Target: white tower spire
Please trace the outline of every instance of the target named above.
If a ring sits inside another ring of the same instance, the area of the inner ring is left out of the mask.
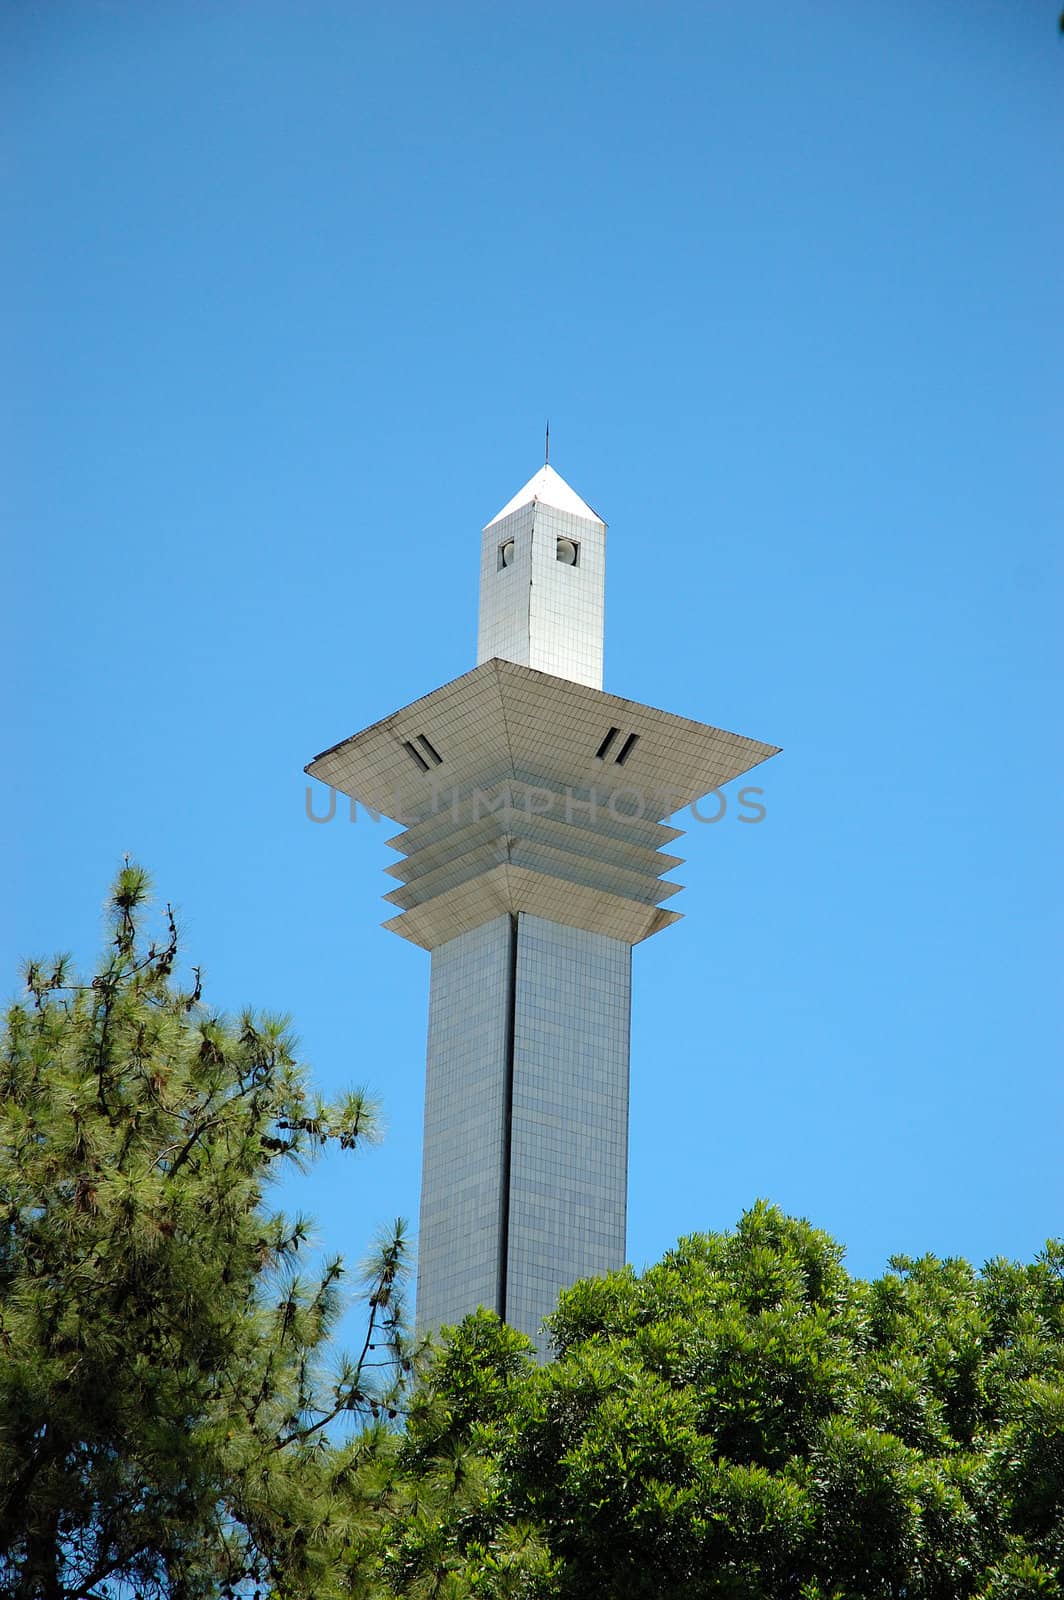
[[[508,660],[600,689],[602,685],[606,524],[549,464],[545,464],[482,530],[478,664],[493,658]]]

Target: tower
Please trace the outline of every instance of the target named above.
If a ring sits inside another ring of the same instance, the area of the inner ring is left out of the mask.
[[[385,897],[398,911],[383,925],[432,953],[417,1300],[417,1326],[427,1332],[484,1304],[546,1348],[541,1324],[564,1286],[623,1265],[625,1257],[631,947],[679,919],[664,903],[682,887],[660,877],[681,862],[663,851],[681,833],[663,820],[776,753],[775,747],[602,692],[606,524],[550,466],[544,466],[482,530],[478,664],[467,673],[314,758],[305,771],[404,827],[389,843],[404,858],[385,869],[399,884]]]

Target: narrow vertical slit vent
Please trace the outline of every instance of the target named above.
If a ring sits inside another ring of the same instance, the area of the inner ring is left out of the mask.
[[[409,741],[403,741],[403,746],[421,772],[429,772],[429,764],[414,745]]]
[[[633,733],[628,736],[616,757],[616,764],[623,766],[627,760],[639,739],[638,734]]]
[[[611,727],[602,741],[596,752],[596,759],[604,760],[609,750],[620,731],[617,727]]]
[[[418,734],[417,741],[430,758],[435,765],[442,765],[442,758],[432,744],[424,734]]]

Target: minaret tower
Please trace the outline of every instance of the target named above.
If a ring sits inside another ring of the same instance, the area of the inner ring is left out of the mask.
[[[681,863],[662,849],[681,835],[663,819],[775,754],[777,748],[602,692],[606,523],[546,464],[483,529],[477,667],[313,759],[305,771],[405,827],[390,843],[404,858],[386,869],[400,884],[384,897],[399,910],[384,926],[432,952],[417,1302],[417,1327],[426,1332],[486,1305],[547,1350],[542,1324],[564,1286],[622,1266],[625,1260],[631,947],[680,917],[662,905],[682,887],[659,876]]]

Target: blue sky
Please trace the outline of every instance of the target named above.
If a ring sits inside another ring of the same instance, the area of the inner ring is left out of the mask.
[[[474,664],[479,529],[537,467],[549,414],[553,464],[609,522],[606,688],[784,746],[763,777],[768,815],[760,826],[693,826],[681,845],[684,922],[635,951],[629,1255],[641,1265],[689,1229],[727,1226],[760,1194],[836,1233],[858,1273],[879,1272],[891,1252],[1030,1256],[1061,1223],[1059,716],[1064,57],[1052,3],[702,4],[28,4],[0,17],[6,264],[4,717],[9,760],[0,808],[7,849],[1,967],[11,991],[20,956],[64,947],[92,960],[107,881],[130,850],[182,909],[189,958],[204,963],[211,1000],[289,1010],[322,1084],[369,1083],[385,1102],[387,1142],[358,1161],[329,1162],[291,1196],[317,1213],[323,1244],[359,1256],[376,1222],[416,1214],[428,957],[382,931],[386,827],[306,822],[302,766],[317,752]]]

